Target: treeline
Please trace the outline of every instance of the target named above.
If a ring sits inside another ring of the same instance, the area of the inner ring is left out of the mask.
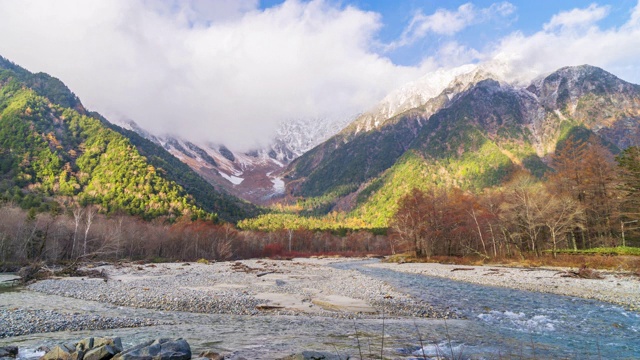
[[[398,210],[392,221],[390,239],[395,252],[399,249],[412,251],[418,256],[429,257],[437,255],[452,256],[476,255],[488,258],[521,255],[525,253],[540,255],[546,251],[556,254],[559,249],[586,249],[603,246],[640,245],[638,238],[640,199],[640,147],[630,147],[614,158],[610,150],[593,139],[581,142],[566,141],[552,158],[550,164],[554,171],[547,176],[546,181],[541,182],[527,172],[518,173],[504,187],[489,189],[479,195],[454,188],[433,188],[426,190],[415,189],[401,199]]]
[[[319,231],[328,231],[338,235],[343,236],[352,231],[367,231],[378,234],[386,234],[386,228],[379,228],[373,227],[357,217],[351,216],[346,213],[333,211],[323,216],[304,216],[299,214],[274,212],[261,215],[255,218],[246,219],[238,222],[238,227],[245,230],[249,230],[270,232],[291,229],[304,229],[316,232]]]
[[[267,232],[240,230],[231,224],[202,220],[193,221],[184,217],[175,223],[159,220],[148,221],[122,213],[106,215],[99,213],[96,206],[75,207],[67,213],[37,213],[34,208],[28,211],[11,204],[4,204],[0,209],[0,264],[19,264],[32,261],[58,262],[99,260],[103,261],[132,260],[158,261],[223,260],[259,257],[285,257],[305,255],[336,254],[348,255],[385,254],[390,252],[387,237],[364,231],[352,232],[340,236],[327,231],[293,230],[283,230]]]

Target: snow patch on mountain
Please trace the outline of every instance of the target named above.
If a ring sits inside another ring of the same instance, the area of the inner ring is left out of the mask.
[[[218,171],[218,172],[222,177],[226,179],[230,182],[235,185],[237,185],[241,184],[244,180],[244,178],[239,177],[225,174],[224,172]]]
[[[424,104],[429,100],[439,95],[458,75],[469,73],[476,69],[477,65],[470,64],[451,69],[441,69],[427,74],[415,81],[406,84],[390,93],[377,105],[372,109],[362,114],[355,122],[356,133],[363,131],[369,131],[382,125],[389,119],[410,109],[418,107]]]
[[[269,147],[267,147],[269,156],[282,162],[287,164],[304,153],[323,142],[343,129],[352,119],[348,118],[331,120],[329,119],[307,118],[309,119],[295,119],[283,121],[277,130],[275,139]]]
[[[285,183],[282,177],[274,176],[273,177],[273,172],[269,172],[265,175],[267,175],[271,181],[273,185],[273,193],[271,196],[281,195],[285,193]]]

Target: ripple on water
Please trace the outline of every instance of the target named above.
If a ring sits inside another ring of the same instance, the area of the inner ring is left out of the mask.
[[[534,342],[537,351],[545,350],[545,355],[551,358],[598,358],[598,352],[607,353],[609,358],[640,359],[640,348],[638,344],[638,329],[640,325],[640,314],[608,303],[553,294],[532,292],[499,287],[485,286],[418,274],[396,272],[387,269],[369,268],[355,263],[334,265],[340,268],[358,270],[365,274],[392,284],[398,289],[430,303],[455,309],[473,321],[486,341],[502,344],[512,343],[516,347],[529,346]],[[457,342],[469,344],[473,334],[463,333],[451,338]]]

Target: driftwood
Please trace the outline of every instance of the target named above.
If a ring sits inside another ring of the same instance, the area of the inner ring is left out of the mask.
[[[260,273],[255,276],[259,277],[262,277],[267,275],[270,274],[276,273],[276,271],[270,271],[266,272]]]
[[[56,276],[73,277],[103,278],[107,282],[108,276],[105,270],[89,269],[80,269],[76,263],[66,266],[60,269],[49,268],[45,263],[34,263],[24,267],[19,270],[17,275],[20,276],[20,282],[26,284]]]
[[[265,304],[261,304],[256,306],[256,309],[259,310],[265,311],[266,310],[272,310],[285,308],[283,306],[269,305]]]
[[[454,268],[450,271],[452,272],[457,271],[470,271],[475,269],[473,268]]]
[[[598,272],[585,266],[582,266],[579,270],[575,271],[568,271],[561,273],[561,277],[575,278],[590,279],[604,279],[604,277]]]
[[[3,280],[2,283],[12,283],[12,285],[15,285],[22,281],[21,280],[20,278],[17,278],[13,279]]]
[[[231,269],[234,271],[239,272],[252,273],[257,271],[261,269],[259,269],[250,267],[240,262],[235,262],[237,263],[232,264]]]

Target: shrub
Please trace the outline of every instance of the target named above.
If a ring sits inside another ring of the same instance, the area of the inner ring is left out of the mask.
[[[263,257],[269,257],[280,256],[283,254],[284,250],[282,244],[276,243],[271,243],[273,244],[268,244],[264,246],[262,254]]]

